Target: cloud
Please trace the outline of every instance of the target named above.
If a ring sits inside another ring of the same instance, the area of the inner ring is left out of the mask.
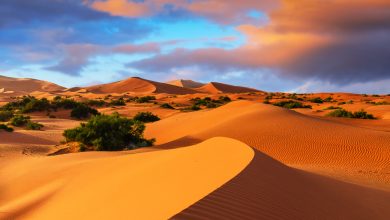
[[[226,49],[210,48],[195,50],[178,49],[169,54],[162,54],[129,64],[129,66],[148,71],[172,71],[173,69],[197,66],[207,70],[224,73],[237,70],[250,71],[258,71],[264,69],[272,69],[273,73],[285,78],[302,81],[313,80],[322,80],[338,85],[381,80],[390,78],[390,64],[388,60],[390,56],[390,8],[390,2],[386,0],[333,0],[323,1],[301,0],[292,1],[283,0],[280,8],[269,11],[270,23],[262,27],[249,24],[240,25],[236,28],[248,38],[246,44],[236,49]]]
[[[192,1],[174,0],[153,0],[143,1],[121,0],[94,0],[90,3],[90,7],[96,10],[108,13],[115,16],[121,16],[134,18],[141,17],[165,15],[168,12],[185,11],[190,14],[210,19],[222,24],[248,22],[258,20],[258,18],[251,16],[250,12],[256,11],[260,12],[264,10],[270,10],[278,5],[278,1],[266,0],[259,1],[257,0],[233,1],[228,3],[224,0],[196,0]]]

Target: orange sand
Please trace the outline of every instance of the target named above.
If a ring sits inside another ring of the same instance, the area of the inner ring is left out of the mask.
[[[166,219],[174,215],[213,191],[238,174],[250,163],[254,154],[253,150],[244,144],[235,140],[224,138],[213,138],[201,144],[185,148],[136,154],[116,153],[98,153],[94,152],[63,155],[54,157],[23,159],[9,164],[0,170],[0,212],[3,218],[40,219]]]

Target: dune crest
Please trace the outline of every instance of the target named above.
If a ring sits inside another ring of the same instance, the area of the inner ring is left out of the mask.
[[[44,92],[48,92],[59,91],[66,89],[65,88],[56,84],[49,82],[41,80],[26,78],[16,78],[1,76],[0,74],[0,87],[2,91],[1,93],[9,93],[24,94],[36,91]]]
[[[317,171],[339,178],[376,187],[389,189],[390,181],[389,171],[390,163],[390,133],[382,131],[375,131],[311,117],[278,107],[247,101],[237,101],[214,110],[177,115],[152,124],[146,128],[146,137],[156,137],[158,144],[164,144],[163,147],[179,146],[187,143],[186,139],[192,139],[191,144],[216,136],[221,136],[233,138],[243,142],[290,166]]]
[[[241,93],[254,92],[258,92],[260,91],[255,89],[244,87],[231,85],[215,82],[211,82],[201,87],[194,89],[196,90],[203,93],[217,94],[222,93]]]
[[[179,87],[188,88],[192,89],[201,87],[205,85],[205,84],[191,80],[190,80],[178,79],[180,80],[175,80],[167,82],[167,84],[169,84],[174,85]]]
[[[54,157],[36,158],[20,160],[1,168],[0,185],[1,194],[0,201],[0,218],[51,219],[167,219],[196,202],[227,182],[242,171],[253,159],[254,153],[250,147],[236,140],[225,138],[213,138],[198,145],[177,149],[134,154],[128,154],[124,152],[101,153],[95,152],[63,155]]]
[[[125,93],[129,92],[138,93],[157,93],[178,94],[192,94],[197,93],[190,89],[180,87],[168,84],[153,81],[144,79],[137,77],[132,77],[121,81],[105,84],[88,87],[84,88],[88,91],[95,93]]]

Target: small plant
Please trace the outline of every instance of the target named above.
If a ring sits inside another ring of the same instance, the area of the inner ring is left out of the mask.
[[[220,96],[219,99],[221,102],[226,102],[224,103],[231,102],[231,99],[227,96]]]
[[[111,100],[110,105],[113,106],[125,106],[126,104],[123,98],[120,98],[116,100]]]
[[[7,132],[12,132],[15,130],[13,128],[8,126],[4,124],[0,124],[0,130],[3,130]]]
[[[90,107],[84,104],[79,104],[78,106],[71,111],[71,117],[74,118],[79,119],[83,119],[88,118],[93,115],[97,115],[100,113],[97,110]]]
[[[325,110],[330,110],[341,109],[341,107],[329,106],[329,107],[322,109]]]
[[[174,107],[167,103],[163,103],[160,107],[162,108],[169,109],[176,109]]]
[[[29,130],[41,130],[44,126],[42,124],[30,121],[28,121],[26,125],[26,129]]]
[[[30,120],[30,117],[28,116],[18,115],[16,115],[11,119],[10,124],[17,127],[21,127],[26,125]]]
[[[148,112],[140,112],[136,114],[133,119],[137,121],[140,121],[145,123],[158,121],[161,119],[158,116],[153,114],[154,113]]]
[[[371,114],[369,114],[363,110],[358,111],[353,113],[344,109],[338,109],[336,110],[331,112],[326,116],[337,117],[353,118],[362,119],[375,119],[375,117]]]
[[[300,108],[312,108],[312,106],[310,105],[304,105],[303,103],[291,100],[287,101],[283,101],[275,103],[273,105],[289,109]]]
[[[154,96],[143,96],[145,97],[140,97],[135,100],[137,103],[148,103],[149,101],[156,100],[156,97]]]
[[[325,101],[323,100],[319,97],[317,97],[310,100],[310,101],[314,103],[322,103]]]
[[[2,111],[0,111],[0,121],[2,122],[6,122],[10,120],[14,115],[12,111],[4,110]]]

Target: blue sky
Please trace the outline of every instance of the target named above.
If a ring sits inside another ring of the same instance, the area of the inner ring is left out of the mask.
[[[359,93],[390,93],[390,65],[388,61],[390,57],[389,23],[387,17],[389,6],[384,0],[380,8],[344,7],[352,0],[341,0],[328,5],[332,9],[345,10],[345,15],[363,13],[362,22],[354,20],[347,16],[327,14],[319,5],[313,4],[311,8],[318,17],[308,20],[308,11],[290,13],[290,4],[306,4],[304,0],[299,0],[294,3],[283,1],[260,1],[247,0],[228,4],[220,0],[149,0],[143,1],[121,0],[60,0],[56,1],[38,0],[33,1],[13,0],[4,0],[0,6],[0,74],[13,77],[28,77],[51,81],[67,87],[88,85],[114,81],[133,76],[138,76],[158,81],[165,81],[180,78],[197,80],[202,82],[215,81],[254,87],[270,91],[295,91],[299,92],[324,91],[347,91]],[[336,19],[324,19],[320,16],[332,16]],[[382,15],[374,12],[379,10],[383,10]]]

